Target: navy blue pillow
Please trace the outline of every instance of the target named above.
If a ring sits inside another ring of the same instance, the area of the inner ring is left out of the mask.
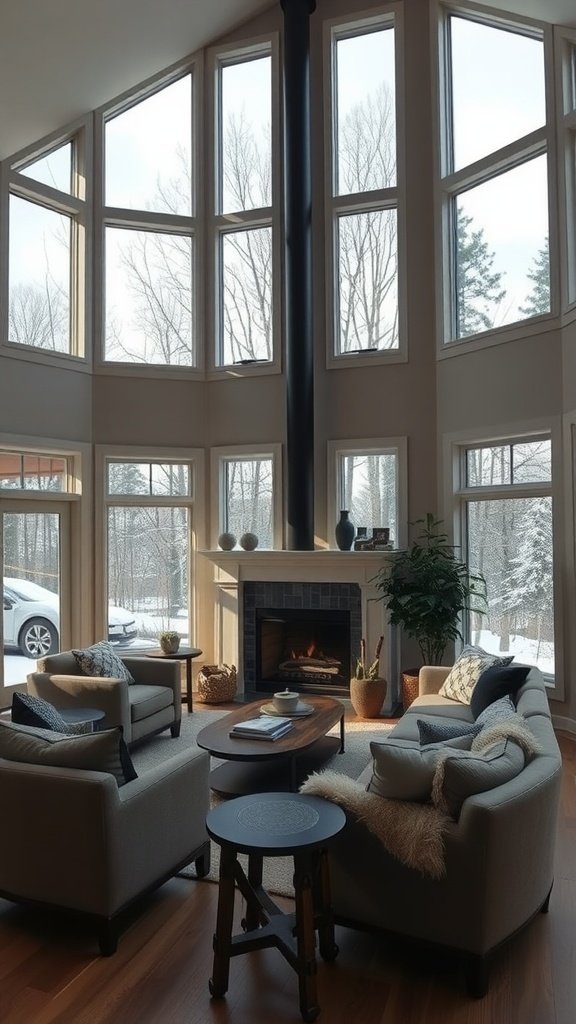
[[[434,721],[417,719],[417,725],[419,733],[419,739],[420,745],[426,745],[434,743],[442,742],[469,735],[476,736],[481,728],[474,723],[469,723],[458,721]]]
[[[530,670],[530,666],[510,665],[495,665],[486,669],[480,676],[472,692],[470,706],[475,719],[490,705],[500,698],[509,695],[514,695],[524,682]]]

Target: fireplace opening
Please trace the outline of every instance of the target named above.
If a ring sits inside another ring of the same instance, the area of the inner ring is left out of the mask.
[[[347,696],[349,692],[350,674],[350,612],[345,610],[256,608],[256,688],[264,692],[274,692],[279,689],[289,688],[301,693]]]

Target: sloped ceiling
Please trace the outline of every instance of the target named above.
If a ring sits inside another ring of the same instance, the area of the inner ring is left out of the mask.
[[[280,5],[278,0],[0,0],[0,160],[104,103],[231,30],[264,9]],[[576,0],[485,0],[483,4],[551,22],[576,25]],[[351,9],[364,10],[361,0],[352,0]],[[407,4],[432,2],[428,0],[406,0]],[[326,0],[325,9],[329,10],[331,0]]]
[[[221,36],[264,9],[274,5],[275,0],[0,0],[0,160],[113,98],[131,87]]]

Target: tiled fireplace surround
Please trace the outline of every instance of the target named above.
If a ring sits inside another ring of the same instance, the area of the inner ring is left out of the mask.
[[[389,627],[385,610],[373,580],[386,556],[379,552],[346,552],[323,550],[297,552],[260,550],[249,552],[236,551],[205,551],[202,555],[212,563],[215,613],[214,628],[214,659],[220,662],[237,664],[239,671],[239,692],[255,688],[256,634],[256,608],[339,610],[350,610],[352,664],[359,649],[360,637],[366,637],[368,659],[374,652],[379,636],[384,635],[381,662],[381,668],[389,683],[384,709],[385,714],[391,712],[398,699],[398,672],[395,630]]]

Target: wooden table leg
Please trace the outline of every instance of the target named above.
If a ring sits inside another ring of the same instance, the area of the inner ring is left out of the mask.
[[[307,1022],[315,1021],[320,1012],[317,996],[317,988],[315,946],[315,923],[313,889],[313,857],[309,854],[303,853],[294,855],[294,878],[296,917],[297,969],[299,984],[300,1010],[303,1019]]]
[[[216,930],[213,940],[214,957],[212,977],[209,982],[209,989],[212,997],[223,997],[228,987],[231,944],[234,908],[236,851],[232,848],[221,846],[217,919]]]
[[[189,713],[193,712],[192,678],[192,663],[190,659],[186,659],[186,696],[187,708]]]
[[[248,866],[248,882],[256,891],[262,886],[263,865],[263,857],[261,853],[249,853]],[[248,931],[258,928],[262,922],[261,919],[261,906],[254,901],[246,900],[246,915],[241,925]]]
[[[323,959],[328,962],[335,960],[339,950],[335,941],[333,912],[331,902],[329,871],[328,851],[325,847],[318,852],[318,870],[315,876],[315,904],[317,912],[319,944],[319,950]]]

